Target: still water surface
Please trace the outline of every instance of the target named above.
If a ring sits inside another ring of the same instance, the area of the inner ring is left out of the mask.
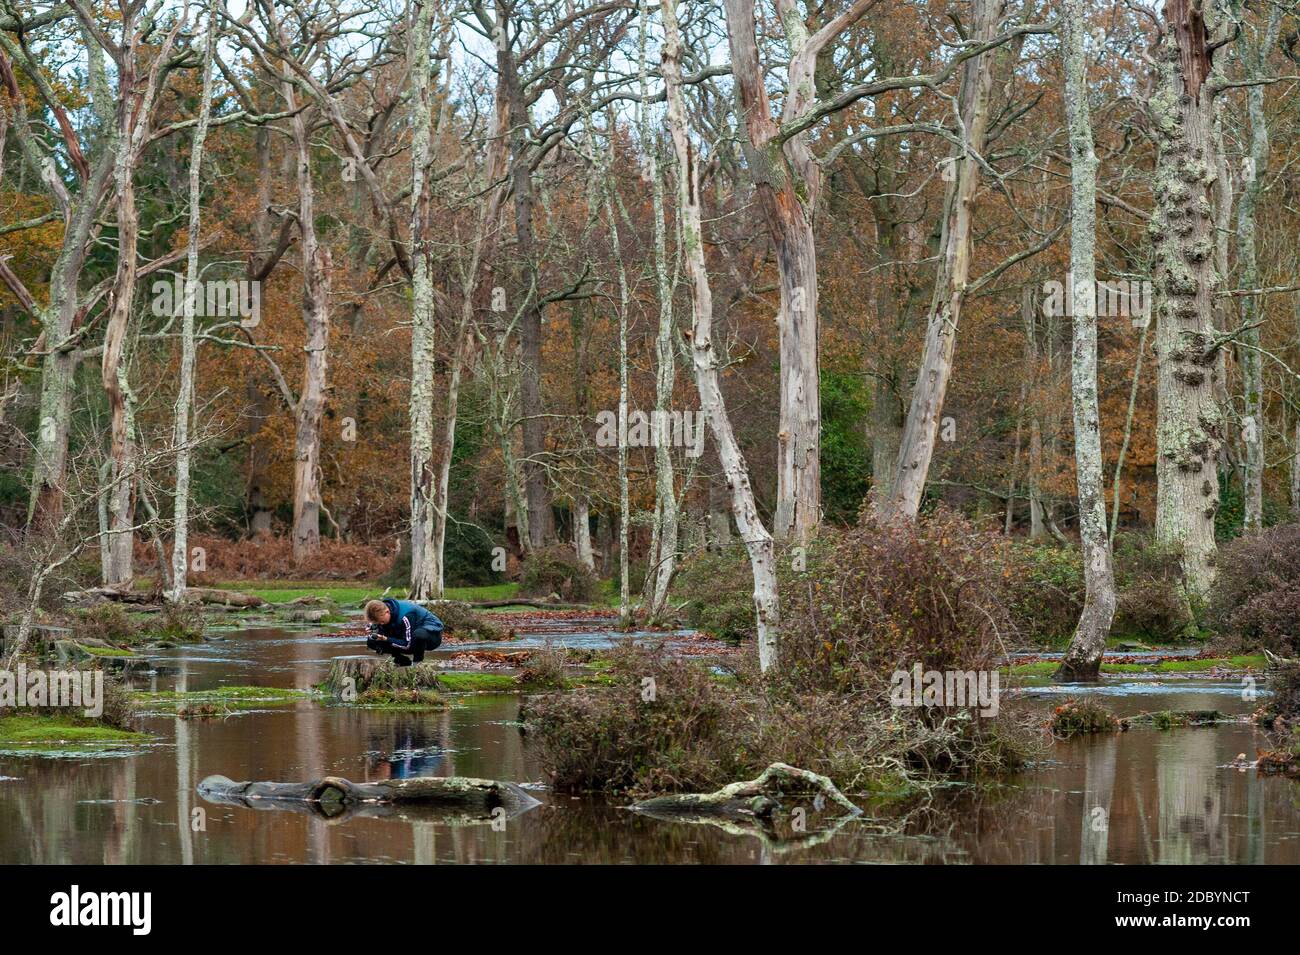
[[[305,701],[210,721],[148,715],[142,726],[159,742],[131,752],[52,757],[0,752],[0,863],[340,863],[344,862],[709,863],[860,862],[965,863],[1300,863],[1300,783],[1230,768],[1233,757],[1266,745],[1263,735],[1245,723],[1163,732],[1147,728],[1054,746],[1051,759],[991,790],[954,787],[914,814],[900,835],[880,820],[855,822],[784,845],[708,826],[658,821],[597,800],[550,793],[517,725],[518,697],[495,695],[465,698],[442,713],[401,713],[331,707]],[[487,825],[454,825],[414,810],[327,820],[305,812],[207,804],[194,790],[200,780],[214,773],[237,779],[299,781],[335,774],[359,781],[422,775],[468,775],[534,784],[542,805],[509,821],[499,833]],[[356,651],[356,637],[313,637],[283,629],[248,629],[220,634],[226,639],[165,653],[176,672],[139,682],[137,688],[198,690],[229,684],[308,688],[322,679],[331,657]],[[1239,685],[1181,681],[1158,684],[1136,682],[1104,686],[1105,706],[1122,715],[1157,709],[1212,709],[1242,714],[1258,704],[1242,702]],[[1091,690],[1050,687],[1034,692],[1040,706]],[[597,646],[611,637],[600,631],[565,642]],[[194,831],[195,809],[205,812],[206,831]]]

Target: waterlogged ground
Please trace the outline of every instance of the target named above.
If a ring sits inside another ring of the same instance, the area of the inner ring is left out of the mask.
[[[1050,761],[995,788],[953,787],[913,812],[900,835],[897,820],[870,819],[782,844],[709,826],[657,821],[596,800],[550,794],[516,724],[519,700],[513,695],[465,696],[445,712],[421,713],[339,708],[307,700],[259,707],[220,719],[183,720],[161,707],[142,724],[158,741],[148,746],[44,755],[0,751],[0,863],[570,862],[1259,863],[1300,863],[1300,783],[1229,767],[1240,752],[1252,758],[1264,737],[1245,723],[1168,731],[1142,729],[1056,745]],[[329,821],[307,813],[213,805],[195,794],[196,783],[210,774],[253,780],[305,780],[333,774],[364,781],[418,775],[470,775],[534,784],[542,805],[509,821],[502,832],[485,825],[452,825],[416,811]],[[314,637],[280,628],[222,632],[223,641],[180,648],[158,658],[173,671],[135,683],[139,689],[163,691],[250,685],[308,690],[324,676],[330,657],[357,652],[356,637]],[[1102,693],[1106,707],[1121,715],[1161,709],[1215,709],[1241,715],[1259,704],[1242,701],[1240,683],[1129,678],[1125,675],[1096,690],[1047,686],[1030,689],[1032,704],[1047,709],[1071,694]],[[576,646],[600,647],[622,638],[597,626],[581,636],[556,638]]]

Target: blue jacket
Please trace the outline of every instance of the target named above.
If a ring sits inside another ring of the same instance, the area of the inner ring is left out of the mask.
[[[422,630],[437,634],[444,630],[444,625],[438,617],[420,605],[409,601],[402,601],[385,597],[383,601],[391,613],[388,623],[374,626],[376,631],[388,638],[388,642],[394,649],[409,650],[416,632]]]

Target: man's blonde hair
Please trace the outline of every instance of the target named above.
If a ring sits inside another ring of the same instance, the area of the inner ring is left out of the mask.
[[[372,623],[378,623],[382,613],[388,609],[386,604],[381,600],[376,599],[368,601],[365,607],[365,616],[368,621]]]

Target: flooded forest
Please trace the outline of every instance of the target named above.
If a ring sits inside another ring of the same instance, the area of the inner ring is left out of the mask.
[[[1054,865],[1058,867],[1300,864],[1300,4],[1278,0],[0,0],[0,865],[83,867],[370,863]],[[50,925],[105,925],[107,903],[60,875]],[[1207,887],[1128,878],[1092,915],[1153,912],[1132,890]],[[1051,884],[1031,877],[1019,899],[1046,904]]]

